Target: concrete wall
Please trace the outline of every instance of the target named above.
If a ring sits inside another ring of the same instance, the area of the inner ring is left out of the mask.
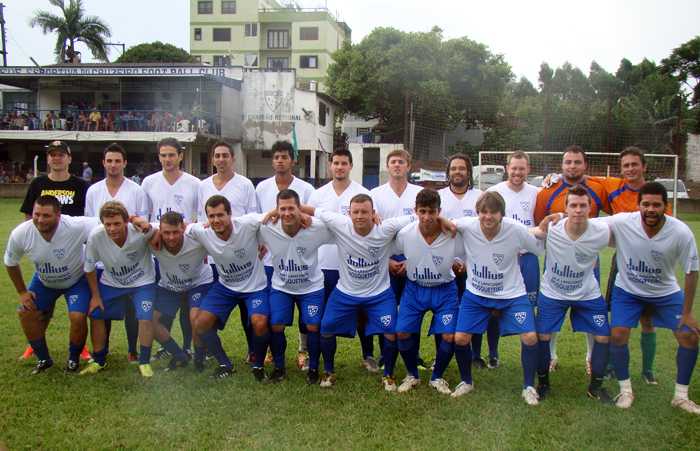
[[[692,181],[696,182],[700,181],[700,135],[692,134],[687,134],[686,157],[686,166],[685,181]]]
[[[379,166],[380,170],[379,175],[379,183],[382,184],[387,183],[389,179],[389,174],[386,168],[386,158],[389,152],[398,148],[403,148],[403,144],[376,144],[366,143],[368,144],[351,143],[349,145],[349,149],[352,154],[353,160],[353,168],[350,175],[352,181],[362,184],[363,182],[364,147],[373,148],[379,148],[380,150]]]
[[[0,183],[0,198],[19,198],[23,199],[26,195],[29,184],[2,183]]]

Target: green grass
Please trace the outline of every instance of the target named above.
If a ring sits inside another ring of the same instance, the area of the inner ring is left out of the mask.
[[[439,394],[427,386],[429,372],[421,372],[423,384],[401,396],[382,392],[379,377],[361,368],[359,340],[339,339],[336,366],[340,382],[330,390],[305,386],[304,375],[296,365],[297,327],[287,329],[289,380],[277,386],[255,383],[243,361],[245,350],[237,312],[221,337],[239,372],[231,378],[213,383],[187,369],[179,373],[161,373],[166,362],[155,363],[156,376],[145,381],[125,360],[125,338],[122,323],[115,323],[106,372],[89,376],[64,376],[61,368],[67,357],[68,320],[62,299],[48,333],[48,342],[58,367],[38,377],[27,377],[36,360],[16,360],[27,346],[15,313],[18,298],[5,272],[1,270],[0,357],[0,448],[15,449],[262,449],[538,449],[696,449],[700,440],[700,417],[670,408],[675,380],[675,351],[678,345],[669,330],[659,330],[656,369],[659,388],[645,387],[640,377],[639,330],[634,330],[630,339],[632,384],[635,389],[635,405],[627,411],[599,404],[584,397],[588,381],[584,363],[585,341],[583,334],[573,334],[568,323],[559,337],[559,368],[551,375],[552,395],[538,407],[527,406],[520,397],[522,378],[518,337],[502,338],[500,348],[502,366],[499,370],[474,371],[475,392],[457,401]],[[4,249],[10,230],[22,220],[18,200],[0,200],[0,240]],[[421,353],[426,360],[434,356],[433,338],[423,338]],[[605,287],[612,250],[601,253],[603,283]],[[459,379],[454,360],[444,376],[454,388]],[[697,371],[689,389],[691,398],[700,401],[700,388]],[[26,281],[33,274],[26,258],[22,264]],[[406,376],[402,361],[397,362],[397,378]],[[606,383],[610,393],[618,393],[616,381]],[[693,221],[688,224],[698,235],[700,223]],[[174,327],[176,339],[180,339],[178,326]],[[700,313],[696,298],[695,315]]]

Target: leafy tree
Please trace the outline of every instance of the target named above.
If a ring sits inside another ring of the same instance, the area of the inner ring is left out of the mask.
[[[669,57],[662,60],[662,65],[665,71],[678,77],[679,80],[689,86],[694,92],[692,103],[696,104],[700,103],[700,35],[674,49]],[[689,79],[694,79],[694,84],[689,83]]]
[[[193,63],[197,61],[194,57],[186,51],[171,44],[166,44],[156,41],[157,42],[140,44],[130,48],[115,61],[118,63]]]
[[[83,42],[91,52],[94,59],[108,62],[108,50],[105,39],[111,36],[111,31],[107,23],[97,16],[86,16],[82,0],[70,0],[69,5],[65,6],[64,0],[48,0],[50,4],[61,9],[63,16],[59,16],[47,11],[35,11],[34,16],[29,21],[29,27],[39,26],[42,30],[43,34],[56,33],[57,37],[56,44],[54,51],[57,62],[72,61],[76,54],[74,46],[76,42]]]

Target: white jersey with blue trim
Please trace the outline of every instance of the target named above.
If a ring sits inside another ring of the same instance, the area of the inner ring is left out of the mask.
[[[158,260],[158,265],[160,276],[159,286],[169,291],[178,292],[188,291],[197,286],[213,282],[213,272],[210,265],[205,262],[207,252],[203,245],[185,233],[182,247],[177,254],[172,254],[162,246],[161,250],[155,250],[149,244],[149,250]],[[153,223],[154,229],[158,229],[159,224]]]
[[[468,273],[467,290],[476,295],[488,298],[512,299],[527,294],[525,286],[518,262],[518,253],[523,248],[540,257],[543,253],[543,241],[537,239],[519,221],[503,217],[498,234],[490,242],[485,236],[481,228],[479,218],[464,218],[453,222],[462,235],[467,256],[466,265]]]
[[[375,188],[370,191],[370,195],[373,201],[375,212],[381,217],[385,219],[410,215],[414,215],[415,200],[418,193],[423,190],[423,187],[409,183],[406,188],[399,197],[392,188],[388,182]]]
[[[31,220],[23,222],[11,232],[4,255],[4,264],[11,267],[19,265],[22,258],[25,254],[33,264],[36,274],[44,285],[50,288],[61,289],[70,288],[84,273],[84,244],[92,229],[101,223],[97,218],[79,217],[73,217],[66,215],[61,215],[53,237],[49,242],[45,240]]]
[[[161,216],[168,211],[175,211],[180,213],[184,222],[193,223],[196,219],[201,222],[207,222],[201,218],[204,216],[202,211],[198,209],[201,184],[202,182],[197,178],[183,171],[172,186],[165,178],[162,171],[149,175],[144,179],[141,186],[146,193],[148,200],[148,209],[151,222],[159,221]]]
[[[455,220],[466,217],[478,217],[478,213],[476,210],[476,203],[483,192],[476,188],[471,189],[466,192],[462,199],[458,199],[451,190],[450,185],[438,191],[441,199],[441,216],[451,220]]]
[[[564,218],[555,225],[549,227],[546,240],[547,255],[545,272],[541,280],[540,292],[549,298],[570,301],[583,301],[596,299],[600,297],[600,287],[594,275],[594,269],[600,252],[608,245],[610,238],[610,229],[605,223],[595,219],[591,219],[585,232],[574,242],[566,232],[565,228],[568,218]]]
[[[90,186],[86,195],[86,201],[85,216],[94,217],[99,217],[100,208],[107,202],[114,200],[121,202],[127,210],[128,214],[146,218],[148,213],[148,199],[144,190],[136,183],[128,179],[124,178],[115,196],[112,197],[106,185],[106,178]]]

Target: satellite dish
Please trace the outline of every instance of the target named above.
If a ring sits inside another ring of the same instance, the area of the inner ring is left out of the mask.
[[[167,101],[171,99],[171,95],[167,92],[163,92],[161,95],[163,99]]]

